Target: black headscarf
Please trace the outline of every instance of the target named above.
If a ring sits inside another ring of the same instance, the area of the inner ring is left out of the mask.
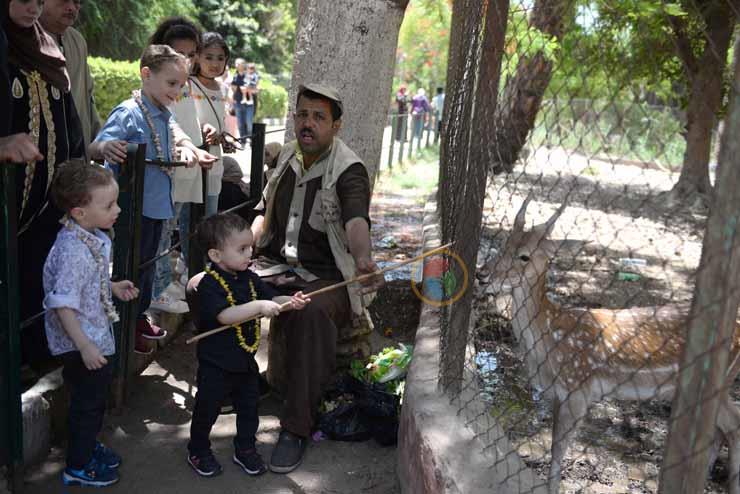
[[[70,88],[70,81],[66,69],[66,61],[59,47],[52,37],[44,31],[39,22],[35,22],[33,26],[26,28],[16,25],[9,16],[9,0],[8,0],[4,9],[2,22],[8,43],[8,58],[9,62],[27,71],[37,71],[45,81],[64,92],[68,92]]]

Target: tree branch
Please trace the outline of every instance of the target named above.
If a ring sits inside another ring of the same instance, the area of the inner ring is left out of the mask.
[[[680,17],[669,15],[668,19],[674,33],[674,43],[678,57],[681,59],[690,81],[692,82],[698,70],[698,62],[692,50],[689,36],[687,32],[684,20]]]

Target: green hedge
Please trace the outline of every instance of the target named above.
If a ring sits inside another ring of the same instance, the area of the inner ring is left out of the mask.
[[[258,97],[257,120],[264,118],[282,118],[286,117],[288,104],[288,94],[285,88],[276,84],[273,80],[272,76],[262,73],[259,85],[260,92]]]
[[[123,101],[130,98],[133,90],[140,87],[139,62],[117,61],[99,57],[89,57],[88,61],[95,86],[94,93],[97,109],[101,119],[105,121],[111,110]]]
[[[123,101],[131,97],[131,91],[140,87],[139,62],[115,61],[106,58],[94,57],[89,57],[88,61],[95,84],[95,99],[98,112],[102,119],[105,120],[113,108]],[[282,118],[286,116],[288,94],[284,88],[274,83],[272,76],[262,73],[257,118]]]

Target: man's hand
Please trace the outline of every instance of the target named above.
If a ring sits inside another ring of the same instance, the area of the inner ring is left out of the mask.
[[[301,291],[299,291],[292,296],[290,300],[290,309],[295,310],[302,310],[307,304],[311,302],[311,299]]]
[[[134,285],[131,281],[127,280],[116,282],[112,282],[111,287],[112,293],[119,299],[126,302],[130,301],[138,297],[140,291]]]
[[[85,366],[89,370],[96,370],[101,368],[109,362],[101,353],[97,346],[94,343],[90,342],[79,349]]]
[[[9,136],[0,138],[0,162],[19,163],[25,163],[31,161],[38,161],[43,160],[43,157],[29,135],[24,133],[19,133]]]
[[[217,157],[206,151],[198,148],[196,148],[195,153],[201,168],[208,170],[212,168],[215,163],[218,159]]]
[[[215,127],[207,123],[202,125],[202,130],[205,142],[210,145],[217,145],[219,141],[219,135]]]
[[[384,276],[381,274],[377,274],[361,281],[360,293],[364,295],[374,292],[383,287],[385,284]],[[379,269],[376,263],[371,258],[360,258],[356,260],[357,272],[357,276],[359,276],[377,272]]]

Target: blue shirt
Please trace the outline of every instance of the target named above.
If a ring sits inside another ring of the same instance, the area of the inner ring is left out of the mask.
[[[95,142],[103,142],[113,140],[121,140],[137,144],[147,143],[146,154],[146,159],[154,159],[158,158],[151,131],[142,112],[134,100],[130,99],[125,101],[112,110],[105,124],[96,137]],[[171,196],[172,183],[168,174],[161,170],[159,166],[151,165],[146,165],[144,184],[143,215],[152,219],[169,219],[174,217],[174,207]],[[170,137],[169,124],[175,120],[169,111],[157,108],[146,96],[142,94],[142,101],[148,109],[156,131],[160,138],[165,161],[171,160],[170,149]]]
[[[74,310],[83,332],[105,357],[115,354],[115,342],[111,325],[101,299],[101,276],[98,266],[90,249],[79,237],[82,236],[91,240],[95,249],[102,253],[106,269],[109,264],[111,245],[111,241],[105,233],[96,229],[94,233],[88,232],[72,221],[72,228],[64,227],[60,230],[45,262],[43,272],[45,326],[49,349],[52,355],[57,355],[78,350],[72,340],[68,335],[54,309],[67,308]],[[111,290],[110,280],[106,271],[107,286],[103,286],[102,290]]]

